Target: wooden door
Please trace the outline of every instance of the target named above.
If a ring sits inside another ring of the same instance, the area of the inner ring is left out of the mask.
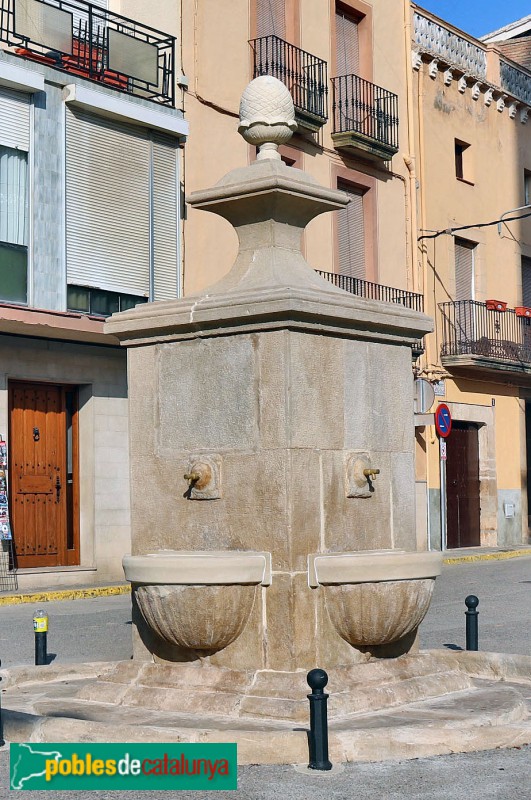
[[[453,422],[451,433],[447,440],[446,478],[447,486],[447,548],[480,546],[480,495],[478,429],[475,425],[459,422]]]
[[[10,383],[10,416],[9,463],[11,513],[17,566],[21,568],[68,565],[73,562],[69,550],[69,532],[72,527],[67,518],[67,511],[71,510],[68,489],[67,458],[67,409],[65,388],[60,386],[22,383]]]

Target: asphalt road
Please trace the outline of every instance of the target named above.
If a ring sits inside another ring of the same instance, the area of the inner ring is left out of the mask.
[[[435,757],[417,760],[348,765],[338,774],[316,773],[302,774],[289,766],[252,766],[239,768],[238,790],[233,792],[215,791],[214,798],[236,798],[240,800],[421,800],[484,800],[528,800],[531,796],[531,747]],[[153,791],[71,792],[52,791],[52,796],[58,800],[128,800],[134,798],[156,798],[160,800],[200,800],[201,792],[173,791],[157,792]],[[0,752],[0,800],[10,800],[17,795],[8,789],[9,781],[7,752]],[[42,800],[43,792],[24,791],[24,800]]]
[[[290,766],[240,768],[238,792],[217,792],[216,797],[237,797],[246,800],[272,800],[280,797],[295,800],[388,800],[417,800],[450,800],[531,799],[531,751],[529,747],[383,763],[346,765],[343,770],[332,774],[300,773]],[[480,600],[480,650],[531,654],[531,556],[507,560],[445,566],[441,577],[437,581],[431,608],[421,627],[420,641],[423,648],[465,647],[465,596],[476,593]],[[130,599],[126,596],[50,603],[44,604],[50,620],[49,651],[60,662],[129,659],[131,653]],[[3,667],[33,663],[32,605],[0,606],[0,655]],[[4,749],[0,754],[0,800],[13,796],[8,789],[8,753]],[[135,792],[92,792],[91,800],[128,800],[137,796]],[[164,799],[198,800],[198,792],[164,792]],[[74,800],[88,796],[84,792],[54,792],[54,797]],[[160,793],[143,791],[137,797],[160,797]],[[41,797],[39,793],[25,792],[27,799]]]
[[[489,561],[444,566],[442,575],[437,579],[432,604],[420,630],[421,648],[465,648],[465,596],[475,593],[479,598],[479,645],[481,650],[531,655],[531,557],[520,557],[503,561]],[[83,600],[44,603],[49,619],[48,652],[58,663],[130,659],[132,654],[131,633],[130,596],[124,595]],[[33,663],[34,645],[32,618],[36,607],[29,604],[0,607],[0,657],[3,667]]]

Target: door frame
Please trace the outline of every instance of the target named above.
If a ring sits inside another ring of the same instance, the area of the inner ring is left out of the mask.
[[[8,496],[10,512],[10,518],[13,519],[12,510],[12,431],[13,389],[18,386],[51,387],[59,388],[61,395],[61,407],[67,420],[66,394],[72,392],[72,411],[71,415],[72,435],[72,491],[68,492],[67,451],[67,430],[65,425],[63,446],[65,462],[65,485],[66,493],[65,515],[63,535],[64,540],[61,545],[61,559],[65,563],[52,567],[28,567],[27,569],[45,570],[80,565],[80,541],[79,476],[79,387],[74,384],[66,384],[49,381],[30,380],[19,378],[14,378],[7,381],[8,407]],[[17,564],[16,547],[15,548],[15,565]]]

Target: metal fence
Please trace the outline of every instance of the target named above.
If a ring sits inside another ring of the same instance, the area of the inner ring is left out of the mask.
[[[442,315],[443,328],[441,356],[475,355],[521,363],[531,363],[531,318],[517,316],[514,310],[498,311],[487,310],[485,303],[467,300],[438,304]]]
[[[111,88],[174,107],[174,84],[175,38],[145,25],[81,0],[0,0],[0,42],[4,42],[15,54],[81,77],[101,83]]]
[[[355,75],[347,75],[332,79],[333,93],[333,133],[358,133],[398,151],[398,96]]]
[[[328,115],[327,106],[327,65],[325,61],[293,45],[274,35],[269,35],[251,41],[254,63],[254,77],[265,75],[272,75],[286,84],[292,96],[296,113],[313,118],[321,125],[325,123]]]
[[[326,272],[319,270],[315,270],[319,275],[345,291],[364,298],[399,304],[416,311],[423,312],[423,295],[367,281],[343,274]]]

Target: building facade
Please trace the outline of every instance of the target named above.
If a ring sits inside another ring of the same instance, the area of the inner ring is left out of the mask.
[[[0,48],[0,431],[7,437],[10,526],[13,538],[3,540],[3,569],[16,563],[19,589],[122,580],[121,559],[130,546],[126,359],[115,340],[103,334],[103,320],[108,314],[151,300],[175,297],[180,292],[180,147],[188,131],[181,112],[173,107],[174,39],[98,7],[79,2],[58,4],[25,0],[1,0]]]
[[[292,94],[299,129],[281,154],[286,164],[305,170],[322,184],[348,192],[351,201],[345,210],[315,219],[305,231],[303,246],[309,264],[334,283],[368,300],[426,310],[436,327],[412,352],[412,415],[415,377],[427,380],[437,393],[434,403],[447,402],[455,423],[443,453],[431,419],[417,417],[417,547],[519,545],[528,539],[528,476],[531,472],[531,353],[527,309],[531,308],[531,219],[525,216],[531,193],[530,129],[529,19],[479,41],[410,3],[383,0],[229,0],[195,4],[161,0],[152,6],[133,0],[87,3],[82,0],[0,0],[4,12],[0,40],[0,347],[3,354],[0,430],[8,435],[11,518],[21,587],[121,579],[120,557],[129,549],[127,393],[125,355],[101,329],[105,316],[142,302],[192,294],[224,276],[238,251],[235,233],[221,218],[184,206],[182,195],[212,185],[231,169],[254,160],[257,153],[236,133],[240,95],[251,78],[269,73],[284,81]],[[394,388],[382,374],[381,403],[392,403]],[[192,133],[183,150],[188,122]]]
[[[440,444],[431,426],[418,432],[420,481],[426,481],[429,539],[431,547],[509,546],[527,543],[531,454],[530,450],[531,300],[531,212],[529,188],[531,169],[531,73],[525,65],[526,36],[531,20],[516,22],[503,31],[516,34],[517,47],[496,40],[496,34],[479,41],[417,7],[412,7],[412,104],[415,111],[415,162],[418,184],[418,266],[427,312],[434,317],[436,328],[417,364],[417,374],[430,380],[438,391],[437,401],[445,401],[455,421],[441,458]]]

